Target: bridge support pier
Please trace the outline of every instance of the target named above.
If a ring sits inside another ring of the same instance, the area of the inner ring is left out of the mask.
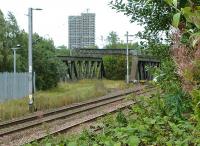
[[[144,58],[136,56],[133,56],[132,59],[131,72],[130,77],[130,81],[143,80],[152,80],[153,77],[150,72],[146,67],[156,67],[154,66],[159,67],[160,61],[159,61],[155,59]]]

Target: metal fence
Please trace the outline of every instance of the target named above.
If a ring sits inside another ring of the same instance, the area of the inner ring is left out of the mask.
[[[4,72],[6,73],[0,73],[0,102],[10,99],[20,98],[28,96],[29,92],[29,73],[10,73]],[[33,83],[35,83],[35,74],[33,77]],[[34,85],[33,87],[35,87]]]

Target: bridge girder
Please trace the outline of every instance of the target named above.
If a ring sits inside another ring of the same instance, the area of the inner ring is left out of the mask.
[[[75,49],[75,55],[79,55],[77,56],[57,56],[64,62],[65,62],[68,67],[68,71],[69,79],[75,80],[73,79],[93,78],[101,78],[105,76],[105,72],[102,57],[108,55],[126,55],[126,49],[89,49],[83,48],[85,49]],[[140,52],[135,51],[134,49],[130,49],[129,52],[130,57],[132,57],[132,62],[130,76],[130,80],[150,80],[153,78],[149,71],[146,70],[146,66],[157,67],[159,67],[160,63],[160,60],[159,60],[154,57],[143,54]]]
[[[68,56],[56,56],[60,59],[66,64],[68,69],[67,70],[67,79],[70,80],[77,80],[86,78],[91,79],[101,79],[105,76],[104,65],[103,67],[103,62],[102,58],[96,57],[92,57]]]

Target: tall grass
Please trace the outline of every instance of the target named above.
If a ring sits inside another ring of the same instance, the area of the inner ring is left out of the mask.
[[[35,99],[35,104],[37,108],[38,111],[41,111],[54,108],[59,107],[73,103],[78,102],[89,99],[98,97],[106,94],[112,90],[115,89],[121,89],[126,87],[126,84],[122,81],[99,80],[80,80],[82,81],[67,83],[60,83],[57,87],[50,90],[44,91],[39,91],[34,95]],[[0,121],[6,120],[21,116],[26,115],[29,113],[28,106],[28,98],[22,98],[24,99],[19,99],[11,100],[1,103],[0,104]]]

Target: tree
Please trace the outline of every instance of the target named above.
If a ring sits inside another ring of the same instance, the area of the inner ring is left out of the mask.
[[[122,56],[123,55],[119,56],[104,56],[103,59],[106,75],[107,80],[108,79],[117,80],[123,80],[125,79],[126,71],[126,56]],[[116,32],[112,31],[113,32],[110,32],[107,38],[108,42],[108,44],[103,48],[110,49],[125,49],[127,48],[127,44],[122,42],[119,38]],[[138,43],[128,43],[129,49],[133,49],[138,50],[139,48],[139,47]]]
[[[28,63],[27,65],[28,59],[28,35],[24,30],[20,30],[17,24],[17,21],[12,13],[9,12],[7,17],[6,19],[1,11],[0,12],[0,66],[0,72],[12,72],[13,70],[13,54],[11,48],[15,47],[18,43],[19,45],[20,43],[21,47],[17,52],[17,71],[20,72],[27,72],[28,70]],[[33,34],[33,71],[36,72],[36,85],[37,89],[48,89],[56,86],[59,81],[60,77],[61,78],[65,75],[66,69],[66,65],[56,57],[56,51],[53,40],[44,38],[39,36],[38,34]]]
[[[50,39],[46,39],[41,37],[37,34],[34,34],[33,39],[38,41],[33,48],[33,71],[37,72],[36,73],[36,85],[37,89],[41,89],[44,90],[57,86],[57,84],[59,81],[59,80],[66,71],[66,65],[62,62],[56,57],[56,50],[53,41]]]
[[[109,49],[125,49],[127,48],[127,44],[120,40],[120,38],[119,38],[117,33],[113,31],[111,31],[107,37],[107,42],[109,43],[105,46],[104,47],[104,48]],[[135,49],[137,50],[139,46],[138,43],[130,43],[129,44],[128,43],[129,49]]]
[[[161,59],[165,59],[170,57],[170,52],[169,48],[171,41],[170,37],[169,32],[172,22],[172,18],[173,14],[177,11],[174,8],[169,6],[167,2],[172,2],[172,0],[127,0],[129,1],[123,0],[111,0],[109,4],[110,4],[111,8],[116,10],[118,12],[125,13],[123,14],[129,16],[130,20],[130,22],[136,22],[140,25],[144,26],[144,30],[143,32],[139,32],[138,35],[140,38],[146,40],[140,43],[142,44],[144,50],[160,58]],[[184,6],[193,5],[191,4],[199,5],[200,1],[198,0],[178,0],[177,4],[177,8],[180,8]]]
[[[150,0],[152,1],[146,0],[139,0],[141,1],[135,0],[128,0],[128,2],[125,2],[125,0],[113,0],[110,2],[110,6],[120,12],[123,12],[125,15],[130,16],[131,16],[131,22],[136,22],[140,25],[144,26],[145,31],[143,32],[147,35],[153,36],[158,34],[159,32],[169,30],[169,29],[171,22],[171,12],[173,12],[173,9],[167,5],[164,1],[160,0]]]
[[[141,1],[135,0],[128,0],[128,3],[124,0],[113,0],[109,3],[111,7],[119,12],[121,12],[130,17],[130,22],[136,22],[140,25],[144,26],[144,31],[137,34],[143,41],[141,44],[144,46],[142,47],[145,51],[149,50],[148,51],[155,55],[160,56],[160,59],[164,57],[161,55],[168,56],[169,52],[169,47],[165,45],[166,44],[168,44],[169,30],[171,23],[171,17],[174,11],[174,9],[173,9],[167,5],[167,3],[162,0],[139,0]],[[165,41],[164,47],[163,44],[163,40],[165,40],[164,43]],[[164,50],[165,54],[162,54]],[[158,54],[161,53],[162,55]]]
[[[116,32],[112,31],[111,31],[107,37],[108,44],[113,45],[111,46],[115,46],[118,42],[119,44],[119,38]]]
[[[4,57],[2,51],[3,53],[3,43],[5,31],[5,21],[4,16],[1,10],[0,13],[0,29],[1,27],[0,32],[0,72],[2,70],[3,66],[3,59]]]
[[[1,63],[0,67],[0,71],[11,71],[12,69],[12,65],[13,59],[12,52],[11,48],[16,46],[17,44],[16,38],[18,37],[19,33],[19,28],[17,24],[17,22],[14,16],[11,12],[8,13],[8,17],[9,18],[5,19],[3,14],[0,10],[0,28],[1,26],[0,39],[1,44],[0,47],[0,59]]]
[[[19,50],[15,53],[17,53],[17,63],[16,65],[17,71],[26,72],[28,72],[28,34],[23,30],[21,30],[18,37],[16,39],[18,43],[19,41],[20,46],[21,46]],[[33,47],[34,49],[34,44]]]
[[[70,51],[66,46],[62,45],[63,46],[58,46],[56,49],[56,54],[57,56],[61,56],[68,55],[66,56],[70,55]]]
[[[108,79],[113,80],[123,80],[125,79],[126,71],[126,57],[121,55],[122,56],[104,56],[103,59],[106,76],[104,76]],[[131,59],[129,63],[130,65],[131,63]]]

